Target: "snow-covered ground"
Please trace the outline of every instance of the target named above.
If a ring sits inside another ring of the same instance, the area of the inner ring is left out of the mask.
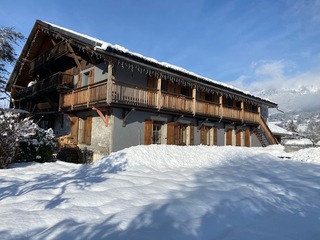
[[[6,170],[0,170],[0,239],[133,239],[137,240],[150,239],[175,239],[179,240],[200,239],[274,239],[320,239],[320,148],[310,149],[292,154],[292,159],[280,158],[288,155],[278,146],[263,148],[218,147],[195,146],[183,147],[164,145],[152,145],[132,147],[115,153],[91,165],[78,165],[62,162],[39,164],[40,163],[17,164]]]

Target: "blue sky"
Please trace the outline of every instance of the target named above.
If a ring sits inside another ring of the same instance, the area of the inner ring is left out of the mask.
[[[0,16],[0,26],[13,26],[27,37],[36,19],[42,20],[92,36],[111,43],[120,45],[130,50],[155,59],[182,67],[203,76],[219,81],[232,84],[245,90],[254,91],[263,88],[279,87],[320,84],[320,13],[320,0],[185,0],[94,0],[88,1],[54,0],[50,1],[36,0],[13,0],[9,1],[1,1]]]

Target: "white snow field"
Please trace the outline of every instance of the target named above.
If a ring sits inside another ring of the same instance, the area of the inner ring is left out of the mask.
[[[114,153],[91,165],[79,165],[58,161],[54,163],[35,163],[15,164],[10,169],[0,170],[0,239],[129,239],[140,240],[149,239],[156,240],[227,239],[262,240],[320,239],[320,148],[310,149],[293,154],[292,159],[278,158],[278,156],[287,156],[279,146],[259,148],[190,146],[149,145],[133,147]]]

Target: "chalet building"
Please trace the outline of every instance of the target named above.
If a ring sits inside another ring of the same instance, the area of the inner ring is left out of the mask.
[[[269,108],[276,108],[277,104],[224,84],[200,76],[178,67],[137,54],[117,45],[112,45],[97,39],[45,22],[37,20],[29,36],[7,84],[6,90],[11,92],[12,107],[26,110],[46,128],[52,128],[57,136],[68,136],[70,141],[80,147],[92,150],[97,157],[132,146],[142,144],[208,145],[263,146],[277,143],[266,123]]]

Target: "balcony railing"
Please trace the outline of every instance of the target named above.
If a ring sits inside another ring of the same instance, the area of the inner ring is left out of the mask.
[[[260,119],[260,116],[258,112],[252,112],[246,111],[240,108],[235,108],[224,106],[218,103],[196,99],[196,101],[191,97],[165,92],[160,92],[156,90],[143,87],[131,85],[117,81],[112,83],[111,104],[118,104],[132,106],[136,106],[157,109],[162,109],[189,114],[193,113],[204,116],[213,117],[220,117],[238,120],[244,120],[259,123]],[[107,95],[108,93],[107,85],[107,81],[102,81],[97,83],[80,88],[74,90],[61,96],[60,108],[67,110],[73,110],[79,107],[89,107],[101,102],[108,103]]]
[[[136,105],[150,107],[156,107],[157,105],[156,100],[157,102],[157,92],[156,90],[140,87],[135,86],[124,83],[119,82],[115,82],[112,86],[112,101],[118,103],[132,105]]]
[[[207,116],[214,115],[220,115],[220,105],[221,104],[208,101],[197,99],[196,106],[196,111],[198,114],[209,115]]]
[[[193,109],[193,104],[192,106],[193,100],[192,102],[192,97],[183,96],[178,94],[168,93],[162,93],[161,95],[162,97],[160,106],[163,108],[178,111],[191,113]]]
[[[50,91],[55,89],[58,87],[63,87],[72,88],[73,86],[73,75],[61,73],[57,73],[55,74],[38,82],[37,82],[31,86],[25,88],[17,92],[14,98],[18,100],[22,98],[31,97],[47,91]]]
[[[40,55],[36,58],[30,63],[30,73],[34,72],[38,68],[44,65],[45,64],[50,62],[64,55],[69,52],[67,45],[67,43],[63,41],[62,41],[59,43],[51,49],[44,53]]]

